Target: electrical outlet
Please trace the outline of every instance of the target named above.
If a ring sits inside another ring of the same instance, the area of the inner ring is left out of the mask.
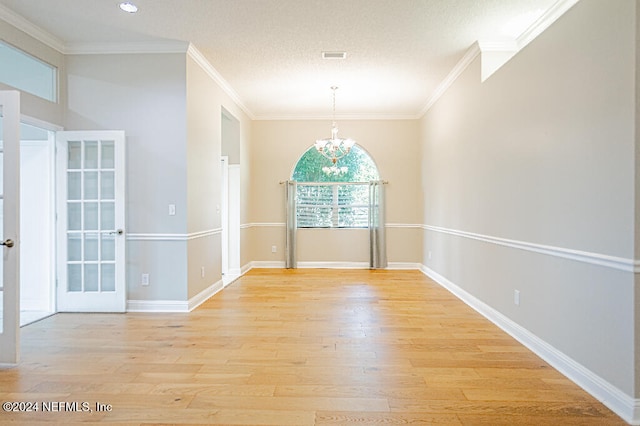
[[[148,273],[144,273],[141,275],[141,279],[140,284],[143,286],[147,286],[150,284],[149,275]]]
[[[428,259],[431,260],[432,256],[432,252],[430,251],[428,251]]]
[[[514,304],[517,306],[521,305],[520,304],[520,291],[518,290],[514,290]]]
[[[204,278],[205,278],[205,268],[203,265],[201,268],[201,277]]]
[[[277,251],[277,247],[276,245],[272,245],[271,251],[272,253],[276,253]]]

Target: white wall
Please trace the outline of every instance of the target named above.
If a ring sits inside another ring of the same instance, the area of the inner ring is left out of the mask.
[[[68,107],[65,123],[66,129],[83,130],[124,130],[126,135],[127,189],[127,283],[129,300],[187,300],[187,256],[186,251],[187,213],[186,80],[185,53],[172,54],[72,55],[67,57]],[[150,273],[150,286],[140,286],[141,273]],[[176,215],[170,216],[168,212],[169,203],[176,205]]]
[[[20,215],[21,228],[20,243],[20,310],[49,312],[52,308],[51,299],[53,284],[52,278],[54,254],[53,245],[53,210],[52,206],[53,194],[52,179],[53,175],[52,164],[53,146],[48,140],[36,140],[32,141],[21,141],[20,148],[21,162],[20,200],[21,204]]]
[[[634,200],[636,109],[636,0],[605,2],[594,0],[582,0],[547,30],[482,84],[478,57],[422,119],[422,188],[424,195],[424,265],[587,369],[626,397],[638,397],[635,325],[638,306],[633,272],[635,207]],[[514,290],[520,290],[520,306],[514,305]],[[542,245],[549,250],[539,253]]]

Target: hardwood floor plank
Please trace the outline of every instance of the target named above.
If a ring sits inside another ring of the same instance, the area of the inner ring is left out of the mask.
[[[5,401],[84,401],[111,404],[111,411],[26,413],[0,412],[0,425],[78,424],[165,425],[169,424],[234,425],[427,424],[466,425],[624,425],[611,411],[455,297],[417,271],[254,269],[189,314],[59,314],[22,328],[22,363],[15,368],[0,368],[0,400]]]

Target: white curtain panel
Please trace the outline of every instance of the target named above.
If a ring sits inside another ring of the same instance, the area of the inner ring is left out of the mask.
[[[369,219],[370,261],[370,268],[375,269],[382,269],[387,267],[386,244],[385,221],[384,182],[380,181],[371,181],[369,188],[370,192],[369,201]]]
[[[297,267],[296,248],[296,231],[297,227],[296,220],[296,199],[297,185],[295,181],[285,181],[286,219],[286,228],[285,251],[285,268],[291,269]]]

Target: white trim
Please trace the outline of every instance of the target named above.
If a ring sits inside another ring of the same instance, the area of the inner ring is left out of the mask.
[[[70,43],[66,45],[64,53],[68,55],[89,55],[120,54],[138,54],[161,53],[186,53],[189,45],[189,42],[179,41],[156,41],[152,42],[138,42],[116,43],[110,43],[104,42],[100,43],[92,42],[86,42]]]
[[[436,232],[457,236],[503,246],[572,260],[594,265],[602,266],[627,272],[640,273],[640,260],[636,260],[607,255],[571,249],[509,239],[468,232],[429,225],[423,225],[423,229]]]
[[[296,266],[300,269],[369,269],[369,262],[355,262],[333,261],[298,261]]]
[[[203,303],[223,289],[224,285],[222,280],[220,280],[215,283],[202,291],[198,294],[190,299],[188,303],[188,310],[189,312],[195,309]]]
[[[129,233],[125,236],[127,241],[187,241],[212,236],[222,232],[221,228],[214,229],[203,231],[186,234],[177,234],[169,233],[165,234],[155,233]]]
[[[285,262],[283,261],[251,261],[249,265],[250,265],[248,270],[256,268],[260,269],[261,268],[273,268],[284,269],[285,267]]]
[[[222,228],[216,228],[214,229],[187,234],[186,240],[190,240],[197,239],[215,235],[223,233],[222,232]]]
[[[418,115],[419,118],[425,115],[428,110],[432,107],[473,61],[483,51],[513,51],[514,55],[522,49],[547,29],[558,19],[580,0],[559,0],[552,6],[546,12],[518,37],[512,41],[491,41],[487,40],[474,42],[468,49],[464,55],[458,62],[441,83],[435,89]]]
[[[476,42],[471,45],[463,56],[445,78],[435,89],[418,115],[421,117],[432,107],[474,60],[481,52],[478,42]]]
[[[212,65],[206,58],[193,44],[189,44],[187,51],[187,55],[193,59],[222,89],[249,117],[252,121],[255,117],[254,115],[243,102],[237,93],[232,87]]]
[[[286,223],[249,223],[240,225],[241,230],[242,229],[246,229],[256,227],[286,227]]]
[[[517,38],[518,51],[522,49],[551,26],[552,24],[577,3],[580,0],[559,0],[554,4],[539,18],[527,29],[519,36]]]
[[[422,266],[422,264],[415,262],[417,263],[409,262],[388,262],[387,268],[385,269],[392,270],[420,270]]]
[[[59,52],[65,54],[65,45],[63,41],[50,33],[35,25],[20,15],[11,10],[0,3],[0,19],[6,22],[21,31]]]
[[[180,313],[180,312],[184,313],[188,312],[188,302],[186,301],[144,300],[128,300],[126,312],[140,312],[151,313],[155,312],[160,313],[174,313],[172,312]]]
[[[480,314],[517,340],[560,372],[585,390],[629,423],[636,425],[640,424],[640,399],[634,399],[616,387],[526,329],[475,297],[428,267],[423,265],[419,270],[443,287]]]
[[[418,224],[397,223],[386,223],[384,228],[401,228],[418,229],[422,229],[424,225]]]
[[[256,227],[286,227],[286,223],[248,223],[240,225],[240,229],[246,229]],[[420,224],[400,223],[386,223],[385,226],[387,228],[408,228],[421,229],[425,226]],[[353,229],[367,229],[365,228],[300,228],[303,229],[338,229],[342,230]]]
[[[336,114],[335,118],[337,121],[358,120],[415,120],[420,118],[421,114],[413,114],[409,113],[405,114],[383,113],[348,113],[343,114]],[[262,121],[280,121],[321,120],[331,120],[335,117],[331,115],[323,114],[313,114],[305,115],[303,114],[297,115],[289,113],[279,115],[275,114],[271,115],[268,114],[255,116],[253,120]]]
[[[187,301],[147,300],[128,300],[126,312],[165,313],[187,313],[195,309],[218,292],[223,289],[222,279],[218,281]]]
[[[62,131],[65,129],[61,126],[38,119],[27,115],[21,114],[20,119],[21,123],[49,131],[53,132]]]

